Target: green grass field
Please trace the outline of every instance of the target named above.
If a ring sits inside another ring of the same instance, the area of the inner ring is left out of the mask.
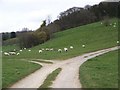
[[[30,48],[31,50],[31,52],[28,52],[28,49],[21,52],[20,51],[20,55],[16,56],[16,55],[11,56],[7,56],[3,55],[2,57],[3,67],[3,73],[6,73],[4,74],[3,75],[3,86],[5,87],[14,82],[18,80],[13,80],[13,78],[15,76],[10,75],[17,72],[14,70],[10,70],[11,68],[16,67],[23,68],[23,66],[25,66],[23,72],[22,71],[20,72],[24,74],[19,77],[19,78],[15,77],[18,79],[19,79],[30,73],[26,72],[27,68],[26,67],[27,63],[29,66],[29,63],[26,62],[26,66],[22,61],[19,60],[22,59],[30,60],[41,59],[46,59],[51,60],[49,59],[62,60],[66,59],[80,55],[84,53],[98,50],[106,48],[115,46],[117,45],[116,41],[118,40],[118,24],[116,28],[112,27],[114,26],[109,26],[107,27],[103,25],[99,24],[102,22],[97,22],[95,23],[94,23],[78,27],[69,29],[69,30],[64,31],[60,32],[54,34],[52,39],[48,41],[43,44],[36,46],[32,48]],[[3,52],[6,51],[10,51],[14,49],[19,50],[19,47],[15,45],[11,45],[7,46],[3,46],[2,48]],[[64,51],[61,53],[58,52],[57,49],[61,48],[62,49],[65,47],[69,48],[71,45],[75,48],[73,49],[68,49],[68,52],[64,52]],[[55,50],[53,51],[43,51],[42,53],[38,53],[38,50],[42,48],[54,48]],[[112,23],[117,22],[117,19],[111,19],[111,21]],[[82,47],[83,44],[85,44],[85,48]],[[38,66],[34,65],[35,69]],[[34,71],[30,69],[30,72]],[[10,60],[8,59],[11,59],[11,62],[9,62]],[[5,80],[7,79],[8,81]],[[15,64],[14,62],[15,60]]]
[[[4,59],[3,63],[2,64],[2,86],[3,88],[7,87],[11,85],[17,81],[28,75],[33,72],[40,68],[41,68],[41,66],[37,64],[32,63],[25,61],[18,60],[12,59]]]
[[[83,64],[80,68],[80,78],[83,88],[118,88],[118,51],[113,51],[108,53],[107,53],[103,55],[99,56],[89,60]]]
[[[106,27],[106,26],[102,24],[103,25],[99,24],[102,22],[96,22],[98,23],[94,23],[78,27],[69,29],[69,30],[64,31],[56,33],[53,36],[55,37],[50,40],[46,42],[45,43],[32,48],[30,49],[33,51],[29,52],[27,51],[29,50],[25,50],[18,56],[12,56],[9,58],[14,58],[19,59],[24,58],[28,59],[30,58],[37,59],[41,58],[42,59],[65,59],[77,56],[87,52],[95,51],[101,49],[110,47],[118,45],[117,44],[116,42],[118,38],[118,24],[116,28],[112,26],[110,26]],[[69,50],[66,54],[66,52],[59,53],[57,50],[58,49],[60,48],[63,49],[65,47],[69,48],[71,45],[75,48],[73,50]],[[42,53],[38,53],[38,50],[42,48],[52,48],[56,49],[55,51],[46,51]],[[112,23],[117,22],[117,19],[111,19],[111,21]],[[82,48],[83,43],[84,44],[87,46],[84,48]],[[4,58],[8,58],[7,56],[3,56]],[[6,47],[5,51],[7,49]]]

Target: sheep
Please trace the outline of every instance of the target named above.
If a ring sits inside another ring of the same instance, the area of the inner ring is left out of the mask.
[[[117,45],[119,42],[120,41],[117,41]]]
[[[85,46],[86,45],[82,45],[83,49]]]
[[[67,53],[68,49],[69,48],[64,48],[64,52],[65,50]]]
[[[1,50],[0,52],[2,53],[4,51]]]
[[[42,53],[42,50],[39,50],[39,53]]]
[[[10,55],[16,55],[16,52],[9,52]]]
[[[18,50],[21,52],[22,52],[22,50]]]
[[[4,52],[4,55],[9,56],[10,54],[6,52]]]
[[[45,48],[42,48],[42,52],[44,49]]]
[[[17,55],[21,54],[19,53],[15,54]]]
[[[70,49],[73,49],[73,46],[70,46]]]
[[[49,51],[49,48],[46,48],[46,51]]]
[[[15,51],[16,51],[16,49],[12,50]]]
[[[27,49],[25,48],[24,48],[25,50]]]
[[[31,52],[30,48],[28,51]]]
[[[103,24],[102,21],[101,24]]]
[[[55,49],[51,48],[50,51],[53,51]]]
[[[116,25],[113,25],[113,27],[116,27]]]
[[[58,49],[58,53],[59,51],[61,54],[62,50],[63,49]]]
[[[112,24],[109,25],[112,26]]]

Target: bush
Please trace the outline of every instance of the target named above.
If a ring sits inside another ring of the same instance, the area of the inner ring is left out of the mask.
[[[47,40],[47,36],[46,32],[42,31],[38,32],[35,32],[34,35],[36,36],[39,43],[39,44],[43,43]]]
[[[38,32],[30,33],[25,33],[20,36],[19,37],[19,44],[20,48],[30,48],[39,44],[40,44],[44,43],[47,39],[47,35],[46,32],[42,31]]]
[[[32,33],[26,33],[21,36],[19,36],[19,44],[20,48],[25,48],[23,47],[29,48],[38,44],[37,37]]]

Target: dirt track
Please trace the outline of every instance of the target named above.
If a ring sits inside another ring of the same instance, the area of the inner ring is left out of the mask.
[[[53,60],[53,64],[43,64],[43,67],[35,72],[29,75],[21,80],[17,82],[12,86],[9,88],[37,88],[41,85],[42,85],[44,81],[49,74],[56,69],[60,67],[61,69],[62,67],[62,70],[59,75],[58,75],[56,79],[51,86],[53,88],[80,88],[83,86],[80,84],[79,77],[79,68],[81,65],[82,64],[89,59],[101,55],[110,51],[112,51],[116,50],[120,47],[114,47],[112,48],[101,50],[94,52],[89,53],[69,59],[63,61],[59,61],[55,62]],[[32,62],[35,63],[37,62]],[[38,64],[40,64],[39,62]]]

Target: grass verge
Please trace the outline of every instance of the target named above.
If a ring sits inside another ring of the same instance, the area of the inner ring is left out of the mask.
[[[33,72],[36,71],[36,70],[41,68],[43,66],[41,66],[37,64],[31,63],[26,61],[16,60],[8,59],[6,60],[5,58],[3,63],[2,61],[2,67],[3,65],[2,69],[3,73],[2,71],[2,87],[5,88],[10,86],[19,80],[23,78]]]
[[[60,68],[59,68],[55,70],[50,74],[48,76],[45,80],[44,83],[39,87],[42,88],[50,88],[48,87],[52,84],[52,80],[53,82],[62,69]]]
[[[53,62],[47,61],[35,60],[31,60],[34,61],[42,63],[53,64]]]
[[[118,51],[114,51],[107,53],[103,55],[99,56],[89,60],[82,65],[81,64],[80,71],[80,80],[83,88],[118,88]]]

